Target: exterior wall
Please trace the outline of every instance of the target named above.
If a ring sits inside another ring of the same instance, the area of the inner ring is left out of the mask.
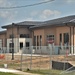
[[[29,42],[31,47],[32,45],[32,39],[30,38],[25,38],[27,39],[23,38],[19,38],[19,41],[18,38],[14,38],[13,41],[14,45],[14,49],[13,47],[15,53],[18,53],[22,51],[22,50],[25,50],[26,44],[26,42]],[[9,48],[9,43],[12,43],[12,39],[7,39],[7,50],[8,54],[10,51],[8,50],[12,49],[11,50],[13,49],[11,48]],[[21,50],[20,47],[20,42],[23,42],[23,48]],[[25,52],[26,51],[24,51],[24,52]]]
[[[31,33],[29,29],[25,27],[15,27],[17,26],[13,27],[13,29],[11,28],[7,28],[7,37],[8,39],[11,34],[12,34],[12,30],[13,30],[14,38],[18,38],[17,37],[19,38],[21,33],[22,34],[29,34],[31,38]]]
[[[45,34],[44,32],[45,36],[45,44],[46,46],[48,44],[47,35],[51,34],[49,35],[54,35],[54,44],[56,44],[56,28],[54,27],[55,28],[51,27],[53,28],[50,27],[48,28],[44,28]]]
[[[5,47],[6,47],[6,38],[7,40],[6,34],[0,34],[0,40],[2,40],[2,46]]]
[[[18,35],[23,34],[29,34],[30,38],[32,37],[32,32],[26,27],[19,27],[19,30],[17,27],[17,31]]]
[[[13,37],[15,45],[13,46],[15,46],[14,50],[16,51],[14,52],[19,52],[20,48],[18,47],[20,47],[19,43],[22,41],[24,44],[25,47],[25,43],[26,41],[30,42],[31,40],[31,42],[33,41],[28,38],[24,39],[26,38],[20,38],[20,34],[29,34],[30,35],[30,39],[31,37],[34,41],[34,37],[32,36],[40,36],[41,34],[42,38],[42,42],[41,46],[46,46],[47,44],[47,40],[46,36],[49,34],[53,34],[55,38],[54,39],[54,44],[59,46],[60,42],[60,38],[59,37],[60,33],[64,34],[65,33],[69,33],[69,45],[70,43],[70,27],[65,26],[55,27],[43,27],[34,29],[32,30],[33,31],[29,30],[29,28],[25,27],[20,26],[22,27],[15,27],[17,26],[13,27],[13,29],[14,39]],[[6,34],[0,34],[0,40],[2,40],[2,46],[5,47],[5,46],[9,47],[9,46],[8,42],[9,44],[11,42],[12,44],[12,39],[9,38],[9,37],[12,33],[12,28],[7,28],[7,30]],[[75,46],[75,39],[73,39],[73,37],[75,38],[75,27],[74,30],[74,36],[73,35],[73,26],[71,26],[71,44],[73,47],[73,43]],[[62,45],[64,45],[64,38],[63,37],[65,36],[62,35]],[[74,53],[75,53],[75,48],[72,47],[71,49],[72,49],[71,52]],[[37,39],[36,41],[36,46],[37,44]],[[6,41],[7,42],[7,46],[6,43]],[[29,44],[32,45],[32,43]],[[9,48],[6,49],[9,50]],[[40,46],[40,41],[39,44]],[[7,41],[6,40],[7,38]]]
[[[42,46],[46,45],[45,44],[45,38],[44,29],[37,29],[35,30],[34,31],[34,36],[40,36],[41,34],[42,38]],[[36,41],[36,46],[37,44],[37,39]]]
[[[7,28],[7,38],[9,38],[12,33],[12,29],[13,30],[14,38],[18,37],[17,36],[17,27],[13,27],[13,29],[11,28]]]
[[[14,45],[14,49],[13,47],[15,53],[18,52],[19,52],[18,49],[18,44],[19,42],[17,38],[14,38],[13,41]],[[12,39],[7,39],[7,52],[9,53],[10,52],[9,43],[12,43]],[[11,50],[12,52],[12,47]]]
[[[70,28],[65,26],[63,27],[52,27],[42,28],[34,30],[34,36],[37,36],[42,35],[42,46],[46,46],[48,42],[47,43],[47,38],[46,38],[48,34],[53,34],[54,36],[54,43],[55,45],[59,45],[60,39],[59,41],[60,38],[59,37],[60,33],[64,34],[65,33],[69,33],[70,36],[70,33]],[[64,40],[62,35],[62,42]],[[73,36],[74,35],[71,35],[72,38]],[[70,37],[68,38],[70,39]],[[74,39],[71,39],[72,40]],[[37,42],[37,41],[36,40],[36,42]],[[72,43],[73,42],[71,42],[71,43]]]
[[[0,50],[2,50],[2,39],[0,39]]]
[[[59,42],[60,37],[59,39],[59,34],[62,33],[62,34],[65,33],[70,33],[69,27],[63,26],[65,27],[56,27],[56,45],[59,45],[60,40]],[[63,34],[62,36],[62,43],[63,41]]]

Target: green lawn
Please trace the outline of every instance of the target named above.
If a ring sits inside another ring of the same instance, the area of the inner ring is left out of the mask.
[[[39,74],[44,75],[75,75],[75,72],[66,73],[62,74],[59,74],[63,71],[57,70],[29,70],[31,71],[27,71],[27,72]]]
[[[0,71],[0,75],[19,75],[17,74],[7,73],[1,72]]]

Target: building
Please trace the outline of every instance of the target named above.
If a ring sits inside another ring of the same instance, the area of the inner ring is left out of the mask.
[[[3,26],[1,27],[7,30],[5,31],[0,32],[0,46],[1,48],[6,47],[7,47],[7,51],[10,52],[12,52],[12,46],[14,47],[14,51],[16,52],[20,52],[22,48],[32,46],[40,46],[39,49],[42,46],[48,46],[48,44],[52,44],[51,45],[53,44],[55,46],[66,46],[68,48],[69,46],[69,50],[71,54],[75,54],[75,38],[74,40],[75,36],[75,15],[71,15],[73,16],[69,16],[60,18],[47,21],[42,22],[30,21],[26,21],[18,23],[11,24],[9,25]]]

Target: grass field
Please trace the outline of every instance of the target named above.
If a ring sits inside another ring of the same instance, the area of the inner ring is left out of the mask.
[[[26,72],[28,72],[37,74],[46,75],[75,75],[75,72],[71,72],[62,74],[59,74],[63,71],[57,70],[33,70],[29,71]]]
[[[17,74],[7,73],[1,72],[0,71],[0,75],[19,75]]]

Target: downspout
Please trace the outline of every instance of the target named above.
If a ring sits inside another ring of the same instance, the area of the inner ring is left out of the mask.
[[[74,25],[73,27],[73,55],[74,53]]]
[[[3,49],[3,38],[2,40],[2,51]]]
[[[32,36],[33,40],[32,38],[33,42],[33,43],[32,43],[34,47],[34,32],[32,29]]]
[[[18,24],[17,31],[17,39],[18,37],[17,43],[17,47],[18,51],[16,52],[19,52],[19,26]]]
[[[70,28],[70,54],[71,52],[71,26]]]

